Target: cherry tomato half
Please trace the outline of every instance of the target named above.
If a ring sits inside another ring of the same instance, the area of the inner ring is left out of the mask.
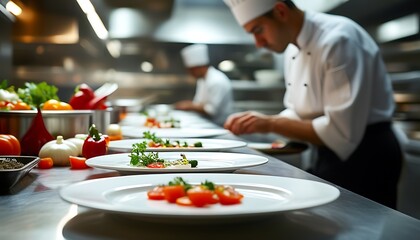
[[[209,204],[213,204],[218,202],[218,199],[212,191],[208,189],[201,186],[197,186],[187,191],[187,195],[191,201],[193,205],[198,207],[202,207]]]
[[[85,157],[69,156],[69,160],[71,168],[72,169],[85,169],[90,168],[86,163],[86,159]]]
[[[155,187],[151,190],[147,192],[147,195],[149,199],[154,200],[164,200],[165,198],[165,196],[163,190],[163,186],[159,186]]]
[[[49,157],[45,157],[47,158],[41,158],[39,162],[38,163],[38,168],[41,169],[49,169],[53,167],[53,159]]]
[[[164,164],[161,162],[153,162],[155,163],[148,164],[147,167],[150,168],[165,168]]]
[[[175,185],[177,186],[165,186],[164,185],[163,190],[165,197],[166,200],[171,203],[175,203],[177,199],[186,195],[184,187],[179,185]]]
[[[227,187],[223,186],[217,186],[215,190],[215,192],[217,195],[221,204],[224,205],[229,205],[236,204],[240,203],[242,198],[243,198],[243,195],[238,192],[233,188],[228,186]]]
[[[194,206],[192,202],[188,196],[184,196],[182,197],[181,197],[176,200],[176,204],[180,205],[181,206]]]

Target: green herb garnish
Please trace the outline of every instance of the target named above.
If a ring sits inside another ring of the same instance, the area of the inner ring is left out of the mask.
[[[131,158],[130,163],[133,166],[142,166],[146,167],[150,164],[153,163],[160,162],[164,163],[164,160],[159,158],[158,153],[150,152],[146,154],[145,151],[147,147],[147,143],[144,141],[140,143],[136,143],[132,145],[133,147],[129,156]]]

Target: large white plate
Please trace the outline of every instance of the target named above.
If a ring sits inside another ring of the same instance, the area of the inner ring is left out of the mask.
[[[268,159],[262,156],[249,154],[235,153],[209,152],[190,152],[185,154],[188,160],[197,160],[198,164],[196,168],[152,168],[134,167],[129,165],[130,160],[129,153],[110,154],[91,158],[86,161],[87,165],[92,167],[113,170],[128,173],[157,173],[161,172],[166,173],[191,172],[224,172],[233,171],[241,168],[257,166],[267,163]],[[159,157],[166,160],[172,160],[179,159],[182,152],[159,152]]]
[[[229,131],[225,129],[218,129],[196,128],[198,129],[192,128],[150,128],[152,129],[129,126],[122,126],[122,136],[130,138],[143,138],[143,132],[149,131],[157,136],[155,137],[166,138],[197,138],[212,137],[222,135],[229,133]]]
[[[145,151],[167,152],[182,151],[186,152],[199,151],[217,151],[230,149],[235,148],[244,147],[248,144],[246,142],[233,140],[211,139],[199,139],[195,138],[189,139],[184,139],[180,138],[178,139],[168,139],[172,142],[179,140],[181,144],[185,142],[189,145],[192,145],[197,142],[202,142],[203,147],[178,148],[160,148],[148,147]],[[138,143],[145,141],[150,141],[147,139],[127,139],[123,140],[110,141],[109,146],[109,150],[117,152],[131,152],[132,147],[133,144]]]
[[[314,181],[292,178],[268,176],[239,174],[152,174],[150,175],[136,175],[89,180],[73,184],[63,188],[60,192],[61,197],[66,201],[90,208],[137,217],[142,220],[150,220],[171,221],[176,222],[188,220],[196,221],[201,219],[218,221],[225,219],[232,219],[238,221],[252,217],[259,217],[281,212],[319,206],[335,200],[340,194],[339,190],[331,185]],[[147,200],[147,191],[157,185],[166,184],[178,176],[192,184],[198,184],[206,180],[219,184],[227,184],[232,186],[244,196],[241,204],[224,206],[216,204],[201,208],[180,206],[162,201]]]

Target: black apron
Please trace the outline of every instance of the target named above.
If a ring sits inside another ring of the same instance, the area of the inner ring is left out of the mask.
[[[342,161],[333,151],[326,147],[318,147],[318,158],[314,168],[310,172],[319,177],[365,197],[394,209],[396,208],[397,194],[397,187],[401,171],[403,155],[398,141],[389,122],[382,122],[373,124],[368,126],[361,142],[357,148],[346,161]]]

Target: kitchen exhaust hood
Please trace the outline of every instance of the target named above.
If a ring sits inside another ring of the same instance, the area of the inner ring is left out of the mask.
[[[142,9],[124,8],[119,8],[112,11],[109,20],[109,31],[111,39],[144,38],[149,38],[156,41],[167,42],[197,43],[218,44],[253,44],[253,39],[236,22],[230,11],[226,6],[223,1],[211,1],[175,0],[173,4],[170,14],[159,18],[152,16]]]
[[[64,44],[74,44],[79,42],[79,26],[76,16],[62,14],[56,11],[48,11],[47,4],[42,4],[36,1],[28,1],[21,0],[20,5],[22,9],[22,13],[17,17],[13,27],[13,39],[15,42],[26,43],[41,43]]]

